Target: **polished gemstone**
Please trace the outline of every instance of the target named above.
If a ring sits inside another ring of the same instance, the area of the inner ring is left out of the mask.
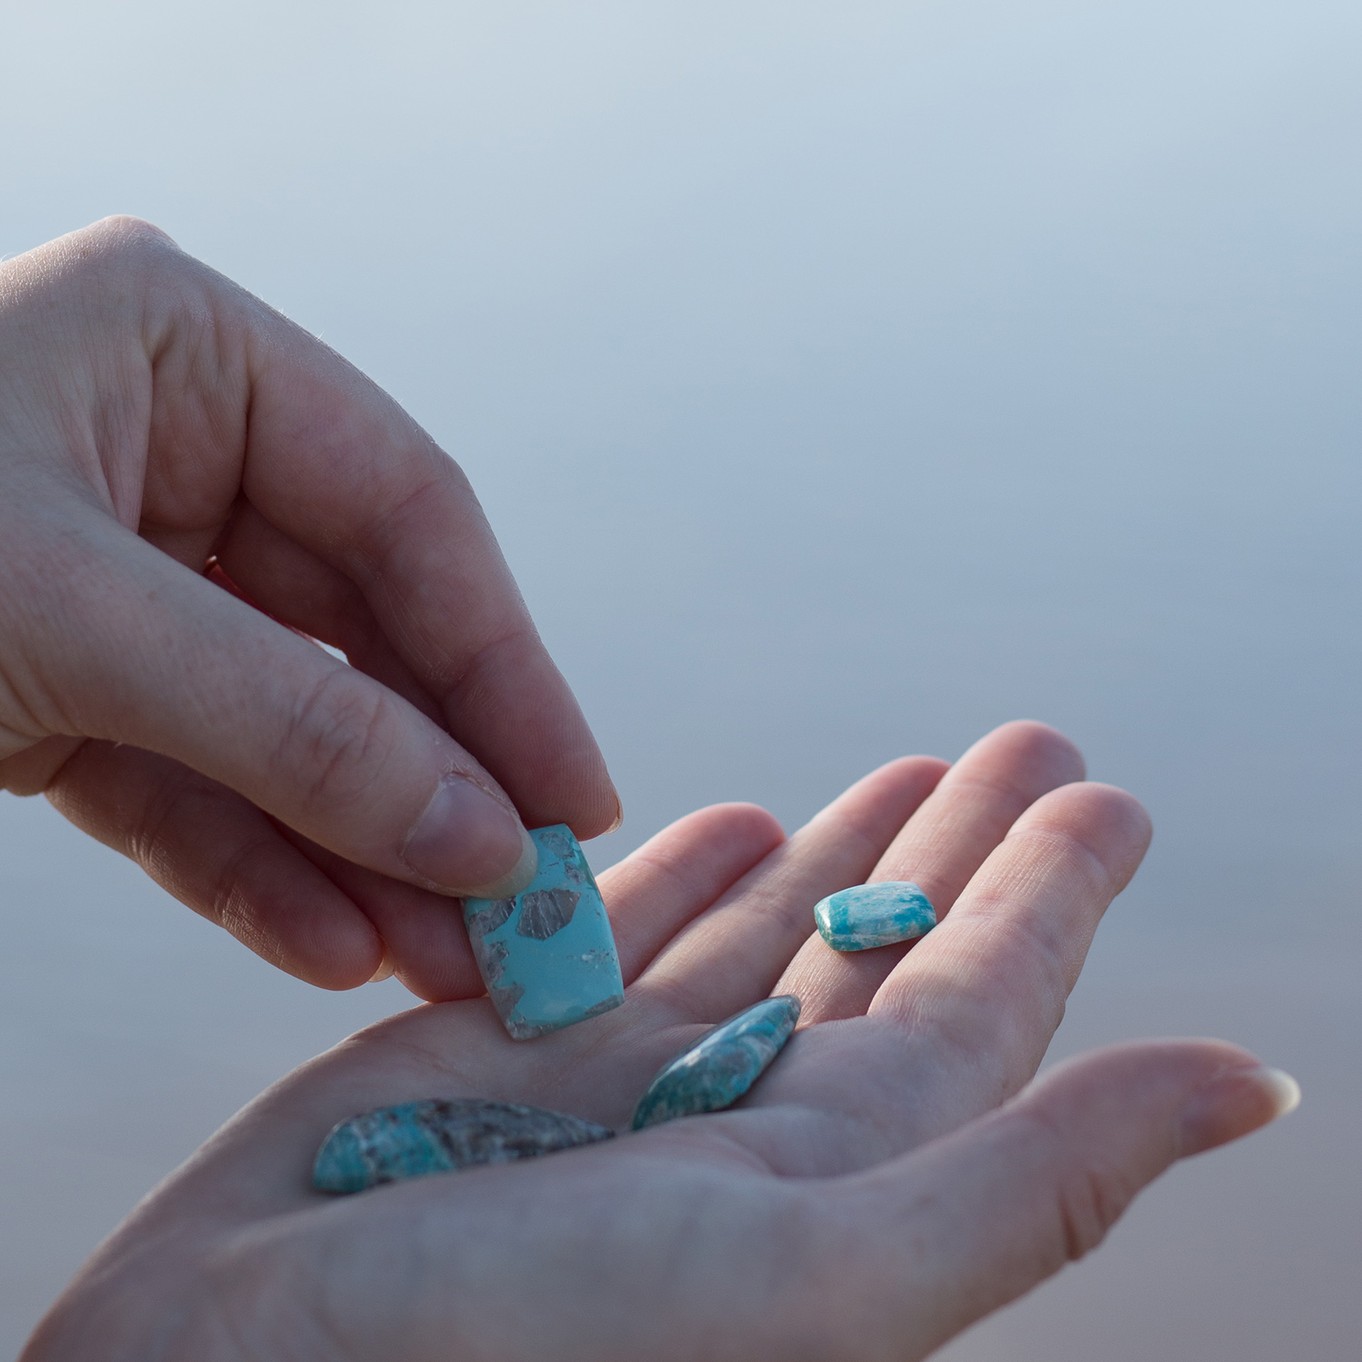
[[[479,1099],[429,1099],[373,1110],[340,1122],[328,1135],[314,1160],[313,1185],[319,1192],[352,1193],[385,1183],[489,1164],[508,1163],[614,1137],[614,1131],[571,1115],[523,1105]]]
[[[841,952],[858,951],[908,941],[923,935],[937,924],[935,910],[919,886],[910,882],[882,882],[848,888],[824,898],[815,906],[814,915],[818,930],[830,947]]]
[[[566,826],[558,825],[529,831],[539,855],[536,878],[515,898],[494,900],[471,898],[464,901],[464,913],[472,947],[491,1000],[509,1034],[516,1039],[532,1038],[613,1009],[623,1001],[622,976],[607,913],[579,843]]]
[[[754,1005],[704,1034],[695,1044],[667,1064],[652,1081],[633,1114],[632,1126],[635,1130],[681,1117],[722,1110],[743,1097],[772,1062],[792,1034],[800,1012],[799,998],[783,994]]]

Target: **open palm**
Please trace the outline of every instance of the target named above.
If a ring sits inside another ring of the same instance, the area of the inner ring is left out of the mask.
[[[629,987],[623,1008],[530,1044],[508,1040],[485,999],[426,1005],[365,1030],[288,1077],[245,1110],[132,1217],[74,1284],[30,1345],[29,1358],[337,1359],[899,1359],[917,1358],[1096,1243],[1136,1191],[1174,1160],[1259,1126],[1281,1107],[1250,1055],[1216,1042],[1163,1042],[1109,1049],[1062,1068],[1029,1089],[1104,908],[1136,869],[1149,837],[1143,810],[1119,790],[1081,783],[1081,758],[1062,737],[1036,724],[1011,724],[986,737],[950,770],[933,758],[904,758],[866,777],[786,842],[769,816],[748,806],[715,806],[677,822],[601,879]],[[328,1200],[309,1190],[310,1159],[332,1123],[363,1109],[427,1096],[480,1096],[554,1107],[627,1131],[631,1110],[656,1070],[712,1024],[775,991],[802,999],[801,1029],[741,1106],[523,1164],[475,1169]],[[823,894],[870,879],[916,879],[945,920],[915,946],[838,956],[811,933],[811,906]]]

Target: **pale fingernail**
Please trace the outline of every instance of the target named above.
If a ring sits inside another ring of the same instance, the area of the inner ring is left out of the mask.
[[[430,887],[448,895],[495,897],[509,896],[524,888],[534,876],[538,856],[523,826],[507,808],[468,779],[457,776],[444,777],[402,850],[403,859],[411,870]]]
[[[385,951],[378,967],[368,982],[373,983],[382,982],[392,977],[395,971],[395,965],[388,953]]]
[[[1181,1122],[1181,1155],[1186,1156],[1205,1151],[1246,1135],[1295,1109],[1301,1099],[1301,1088],[1292,1076],[1279,1069],[1260,1065],[1221,1070],[1195,1090],[1183,1110]]]

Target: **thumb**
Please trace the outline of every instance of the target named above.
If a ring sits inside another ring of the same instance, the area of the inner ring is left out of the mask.
[[[1295,1107],[1300,1089],[1288,1075],[1260,1064],[1251,1054],[1217,1041],[1138,1042],[1104,1049],[1061,1065],[1004,1107],[917,1152],[852,1180],[857,1213],[874,1222],[879,1232],[865,1236],[870,1258],[880,1264],[877,1298],[903,1317],[883,1321],[890,1338],[921,1340],[925,1353],[1095,1248],[1139,1192],[1177,1160],[1242,1137]],[[884,1281],[884,1270],[897,1267],[896,1281]],[[906,1261],[904,1244],[917,1251]]]
[[[509,799],[485,769],[443,729],[400,696],[167,557],[130,532],[101,522],[82,535],[76,588],[61,590],[60,606],[45,612],[54,627],[26,645],[52,731],[125,743],[168,756],[227,786],[314,842],[374,871],[448,894],[504,895],[521,888],[533,872],[535,852]]]

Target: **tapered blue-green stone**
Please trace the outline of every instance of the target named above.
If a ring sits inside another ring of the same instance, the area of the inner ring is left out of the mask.
[[[538,870],[532,883],[516,898],[496,900],[472,898],[464,900],[464,913],[472,948],[491,1000],[508,1033],[515,1039],[533,1038],[611,1010],[624,1001],[621,970],[605,906],[578,841],[566,826],[558,825],[529,831],[539,854]]]
[[[315,1158],[312,1183],[317,1190],[332,1193],[352,1193],[382,1184],[483,1165],[508,1163],[614,1137],[612,1130],[571,1115],[518,1104],[480,1099],[427,1099],[373,1110],[340,1122],[328,1135]]]
[[[919,886],[910,882],[882,882],[849,888],[830,895],[815,905],[814,914],[818,930],[829,946],[841,952],[859,951],[907,941],[922,936],[936,925],[935,910]]]
[[[798,997],[783,995],[765,1000],[713,1028],[657,1074],[637,1106],[631,1123],[634,1130],[682,1117],[725,1109],[744,1096],[781,1051],[792,1033],[801,1011]]]

